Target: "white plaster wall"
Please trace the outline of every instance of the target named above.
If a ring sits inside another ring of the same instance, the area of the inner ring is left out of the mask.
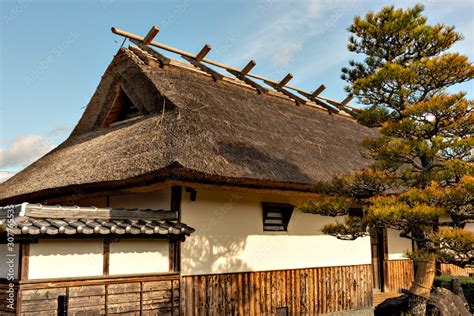
[[[99,276],[103,274],[103,244],[101,240],[41,240],[36,244],[30,244],[30,253],[28,275],[29,279],[60,278],[65,277]]]
[[[469,223],[465,225],[464,229],[467,231],[474,232],[474,223]]]
[[[145,193],[137,193],[121,195],[114,195],[110,196],[110,207],[117,208],[130,208],[153,209],[157,209],[170,210],[171,204],[171,188],[153,192]]]
[[[118,242],[114,242],[110,243],[109,275],[132,274],[139,274],[161,272],[169,272],[169,240],[121,240]]]
[[[7,244],[0,244],[0,279],[7,279],[9,271],[9,269],[13,268],[13,275],[15,279],[18,279],[18,270],[19,264],[21,259],[19,254],[20,250],[20,244],[14,244],[14,247],[11,249],[12,251],[9,250]]]
[[[198,190],[196,202],[190,201],[187,195],[183,195],[182,208],[182,221],[197,230],[182,244],[182,275],[188,275],[251,271],[257,271],[366,264],[371,264],[370,238],[361,238],[354,241],[343,241],[321,233],[321,229],[325,224],[334,222],[336,218],[301,213],[295,209],[289,224],[288,232],[263,232],[261,202],[273,202],[299,204],[299,200],[286,196],[235,192]]]
[[[392,229],[387,229],[387,233],[388,255],[388,260],[394,260],[409,259],[405,255],[408,251],[412,251],[412,243],[410,239],[399,237],[399,231]]]

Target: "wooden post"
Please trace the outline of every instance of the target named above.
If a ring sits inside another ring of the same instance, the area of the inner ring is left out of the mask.
[[[351,96],[350,94],[349,96],[344,99],[344,100],[340,102],[341,106],[346,106],[353,98],[352,94]]]
[[[141,42],[145,45],[149,45],[152,42],[154,37],[158,34],[159,30],[159,28],[155,26],[152,26],[152,27],[148,33],[143,40],[143,42]]]
[[[327,88],[323,85],[320,85],[312,94],[311,92],[311,97],[315,98],[316,97],[323,91]]]
[[[21,246],[21,263],[19,279],[22,281],[28,280],[29,268],[29,256],[30,244],[28,243],[22,243]]]
[[[256,63],[254,60],[251,60],[240,72],[241,75],[247,75],[250,71],[251,69],[255,67]]]
[[[110,253],[110,240],[108,239],[104,239],[103,246],[103,275],[108,277],[109,273]]]
[[[200,62],[204,59],[204,57],[208,54],[211,49],[211,46],[208,44],[206,44],[196,56],[195,58],[195,62],[199,63]]]
[[[68,299],[67,295],[59,295],[58,298],[58,304],[57,315],[60,316],[67,316],[68,314]]]
[[[293,75],[290,73],[288,74],[278,83],[278,87],[282,88],[283,87],[293,78]]]
[[[181,212],[182,190],[182,186],[173,186],[171,189],[171,203],[170,207],[172,211],[177,212],[178,216],[178,221],[181,221]],[[174,258],[173,259],[173,272],[177,272],[181,270],[181,249],[179,241],[173,241],[174,245],[173,254]]]

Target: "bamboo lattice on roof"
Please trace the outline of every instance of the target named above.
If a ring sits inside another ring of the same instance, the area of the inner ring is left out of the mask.
[[[205,57],[211,51],[211,46],[206,44],[196,55],[158,42],[153,40],[159,31],[159,27],[153,26],[144,38],[143,37],[112,27],[113,33],[129,39],[136,45],[143,49],[155,57],[163,64],[169,64],[169,59],[148,46],[151,46],[165,50],[179,55],[194,66],[211,75],[215,81],[221,80],[225,77],[215,70],[205,64],[211,65],[225,70],[240,80],[256,89],[258,93],[263,94],[268,92],[268,89],[251,79],[259,80],[293,100],[298,104],[305,104],[309,101],[313,102],[329,111],[329,113],[335,113],[342,111],[354,117],[360,110],[348,104],[352,98],[350,95],[341,102],[324,97],[320,95],[326,87],[321,84],[313,93],[286,84],[293,78],[293,74],[287,74],[281,81],[277,81],[249,72],[257,63],[252,60],[241,70]],[[293,90],[304,97],[299,96],[288,90]]]

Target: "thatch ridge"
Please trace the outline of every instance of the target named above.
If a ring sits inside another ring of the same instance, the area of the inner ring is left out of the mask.
[[[360,140],[376,135],[376,131],[360,125],[352,119],[341,115],[330,115],[325,111],[306,106],[297,106],[288,98],[272,95],[258,95],[253,88],[230,80],[213,81],[208,74],[174,65],[162,68],[155,62],[141,58],[129,49],[122,48],[109,66],[76,128],[64,143],[4,183],[0,185],[0,202],[13,202],[19,199],[35,199],[30,202],[58,195],[79,193],[85,190],[136,186],[154,181],[183,178],[193,181],[303,190],[311,190],[311,183],[362,168],[369,163],[358,154]],[[139,120],[108,128],[100,127],[111,104],[116,85],[122,86],[134,103],[146,109],[150,114]]]

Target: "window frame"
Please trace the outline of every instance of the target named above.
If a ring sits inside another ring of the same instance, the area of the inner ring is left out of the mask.
[[[292,214],[294,210],[295,206],[290,204],[284,203],[262,202],[262,228],[264,232],[288,232],[288,226],[291,219]],[[268,223],[267,220],[278,220],[281,219],[282,223],[280,224]],[[280,213],[281,215],[280,217],[276,217],[268,216],[269,213]],[[282,229],[268,229],[268,227],[279,227]]]

